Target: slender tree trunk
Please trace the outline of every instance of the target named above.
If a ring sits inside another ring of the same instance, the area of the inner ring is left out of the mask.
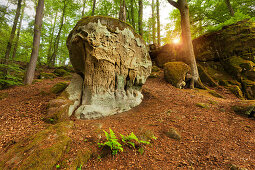
[[[55,64],[55,62],[57,54],[59,43],[62,30],[64,23],[65,14],[66,4],[66,0],[64,0],[64,4],[63,11],[60,23],[60,27],[57,35],[55,41],[54,45],[54,49],[51,59],[50,66],[54,66]]]
[[[191,78],[190,88],[194,88],[194,83],[199,83],[199,76],[196,61],[194,52],[193,47],[190,29],[189,12],[189,10],[187,0],[179,0],[176,2],[172,0],[168,0],[169,3],[178,9],[179,9],[181,16],[181,22],[182,36],[183,52],[182,56],[185,57],[182,59],[186,60],[184,62],[188,64],[191,68],[192,80]]]
[[[157,38],[158,42],[159,47],[161,43],[160,30],[160,16],[159,7],[160,3],[159,5],[159,0],[156,1],[157,13],[157,36],[158,40]]]
[[[18,2],[15,16],[13,25],[10,36],[9,41],[8,41],[5,55],[4,60],[4,64],[8,64],[7,61],[8,63],[10,52],[12,47],[12,43],[14,38],[17,25],[20,14],[21,8],[21,4],[22,0],[18,0]],[[3,74],[7,74],[7,70],[3,72],[5,73]]]
[[[84,16],[85,12],[86,0],[83,0],[82,12],[82,16]]]
[[[39,0],[38,3],[36,11],[35,19],[34,30],[33,47],[29,64],[28,65],[25,78],[24,80],[24,84],[28,84],[28,85],[32,84],[33,78],[34,78],[34,74],[36,66],[36,64],[38,57],[40,41],[40,37],[42,24],[43,15],[44,5],[44,0]]]
[[[23,5],[22,11],[21,14],[19,23],[18,28],[17,34],[16,37],[16,41],[14,45],[12,57],[12,60],[16,58],[16,54],[18,46],[20,33],[22,25],[22,21],[24,16],[24,10],[26,6],[26,0],[24,0]]]
[[[234,11],[230,3],[230,0],[225,0],[225,2],[227,6],[231,16],[234,16]]]
[[[119,20],[120,19],[122,21],[126,22],[126,7],[125,9],[126,5],[125,0],[121,0],[120,3]]]
[[[143,35],[143,0],[139,0],[139,10],[138,21],[139,33],[142,37]]]
[[[134,13],[135,15],[134,8],[134,0],[131,0],[131,5],[130,3],[131,11],[131,22],[134,29],[135,29],[135,18]]]
[[[48,51],[47,56],[47,65],[49,66],[51,62],[51,56],[52,46],[53,40],[55,29],[56,21],[58,14],[58,12],[56,12],[55,17],[53,22],[55,22],[50,24],[53,25],[51,29],[50,38]]]
[[[91,16],[94,16],[95,14],[95,12],[96,0],[93,0],[92,12]]]
[[[152,6],[151,4],[152,12],[152,36],[153,44],[156,44],[156,34],[155,19],[155,9],[154,11],[155,7],[155,3],[154,0],[152,0]]]

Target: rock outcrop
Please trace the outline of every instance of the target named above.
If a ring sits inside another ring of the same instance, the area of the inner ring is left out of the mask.
[[[239,97],[245,96],[248,99],[255,99],[255,33],[255,23],[250,21],[241,21],[235,24],[223,27],[223,29],[219,31],[210,33],[193,40],[194,50],[197,60],[209,75],[217,82],[225,86],[231,90],[236,89],[235,94]],[[237,93],[238,89],[243,90]]]
[[[81,103],[71,110],[75,112],[75,117],[85,119],[97,118],[122,112],[130,109],[140,104],[144,95],[141,94],[141,89],[147,78],[150,74],[152,65],[145,43],[139,35],[135,33],[132,27],[125,23],[113,18],[107,17],[97,16],[95,17],[85,17],[80,20],[68,36],[67,43],[70,59],[76,73],[77,73],[82,77],[83,81],[81,94],[81,98],[76,100]]]
[[[255,99],[255,29],[255,23],[246,19],[245,21],[241,21],[231,25],[223,27],[222,29],[216,32],[212,32],[199,37],[193,41],[194,50],[198,66],[201,81],[206,85],[214,87],[218,85],[224,86],[227,88],[240,98]],[[183,61],[181,53],[181,46],[177,44],[168,44],[164,46],[154,50],[150,53],[154,59],[156,64],[161,67],[168,62]]]

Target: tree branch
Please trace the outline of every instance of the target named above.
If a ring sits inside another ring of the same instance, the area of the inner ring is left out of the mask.
[[[179,4],[176,2],[172,0],[168,0],[169,3],[176,8],[179,9]]]

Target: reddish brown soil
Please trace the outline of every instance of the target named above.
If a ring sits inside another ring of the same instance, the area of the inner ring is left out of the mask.
[[[224,99],[214,97],[201,90],[186,90],[178,89],[166,83],[161,76],[161,78],[148,79],[143,89],[144,99],[140,105],[127,112],[95,120],[74,120],[74,127],[70,133],[72,140],[70,151],[64,156],[68,158],[64,163],[69,164],[74,160],[79,150],[90,147],[93,152],[92,158],[81,168],[94,169],[175,169],[178,167],[182,169],[226,169],[234,164],[240,167],[244,167],[248,169],[255,169],[255,120],[237,115],[231,110],[231,106],[235,103],[240,101],[226,90],[221,89],[217,89],[219,93],[223,94]],[[38,82],[31,86],[23,86],[2,90],[1,93],[8,93],[8,97],[0,101],[0,151],[24,138],[45,128],[48,124],[41,120],[46,113],[49,100],[53,99],[57,96],[50,93],[50,87],[63,79],[58,78],[53,80],[46,80]],[[127,135],[132,132],[138,136],[145,131],[150,131],[158,138],[151,141],[151,145],[144,146],[144,152],[142,155],[136,150],[124,146],[124,151],[114,156],[109,154],[99,159],[98,154],[101,153],[97,146],[99,139],[99,134],[104,130],[108,131],[109,127],[113,130],[121,140],[119,134]],[[168,137],[163,133],[172,127],[177,129],[183,138],[179,141]],[[199,108],[195,103],[207,103],[210,108]]]

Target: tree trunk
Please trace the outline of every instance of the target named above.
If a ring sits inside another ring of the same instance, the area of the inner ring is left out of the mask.
[[[143,35],[143,0],[139,0],[139,10],[138,21],[139,33],[142,37]]]
[[[85,12],[85,10],[86,0],[83,0],[82,12],[82,16],[84,16]]]
[[[12,57],[12,60],[16,58],[16,53],[18,46],[20,33],[22,25],[22,21],[24,16],[24,10],[26,6],[26,0],[24,0],[23,4],[24,2],[23,6],[20,19],[18,27],[18,29],[16,37],[16,41],[14,45]]]
[[[8,64],[9,57],[12,46],[12,43],[14,38],[17,25],[20,14],[21,8],[21,4],[22,0],[18,0],[18,2],[15,16],[14,20],[13,25],[10,36],[7,46],[5,55],[4,60],[4,64]],[[3,72],[5,73],[3,74],[7,74],[7,70]]]
[[[152,6],[151,4],[152,10],[152,36],[153,44],[156,44],[156,34],[155,19],[155,13],[154,15],[155,10],[153,9],[155,9],[155,5],[154,0],[152,0]]]
[[[199,84],[199,76],[196,61],[194,52],[193,47],[190,29],[189,12],[189,10],[187,0],[179,0],[176,2],[172,0],[168,0],[169,3],[178,9],[179,9],[181,16],[181,20],[182,38],[182,46],[183,44],[182,56],[184,60],[184,62],[188,64],[191,68],[191,74],[192,76],[190,84],[190,88],[194,88],[194,84],[197,83]]]
[[[119,19],[122,21],[126,22],[126,10],[125,6],[126,8],[125,0],[121,0],[120,2],[120,6]]]
[[[131,6],[130,4],[131,10],[131,22],[134,29],[135,29],[135,18],[134,13],[135,15],[134,10],[134,0],[131,0]]]
[[[93,0],[92,12],[91,16],[94,16],[95,14],[95,12],[96,0]]]
[[[227,6],[231,16],[234,16],[234,11],[230,3],[230,0],[225,0],[225,2]]]
[[[51,58],[52,44],[55,30],[57,15],[58,17],[58,12],[56,12],[54,20],[54,21],[55,22],[50,24],[53,25],[51,29],[51,31],[49,45],[47,56],[47,65],[49,66],[51,62]]]
[[[60,27],[57,35],[55,41],[54,46],[54,50],[52,55],[51,58],[50,66],[52,66],[52,68],[55,64],[55,62],[57,54],[59,43],[62,30],[64,23],[65,14],[66,4],[66,0],[64,0],[64,4],[63,11],[60,23]]]
[[[157,13],[157,36],[158,40],[157,38],[158,42],[159,47],[161,43],[160,30],[160,19],[159,4],[159,0],[156,1]]]
[[[36,66],[36,64],[38,57],[40,41],[40,37],[42,24],[43,15],[44,5],[44,0],[39,0],[38,3],[36,11],[35,19],[34,30],[33,47],[29,64],[27,68],[26,75],[25,74],[24,84],[28,84],[28,85],[32,84],[33,78],[34,78],[34,74]]]

